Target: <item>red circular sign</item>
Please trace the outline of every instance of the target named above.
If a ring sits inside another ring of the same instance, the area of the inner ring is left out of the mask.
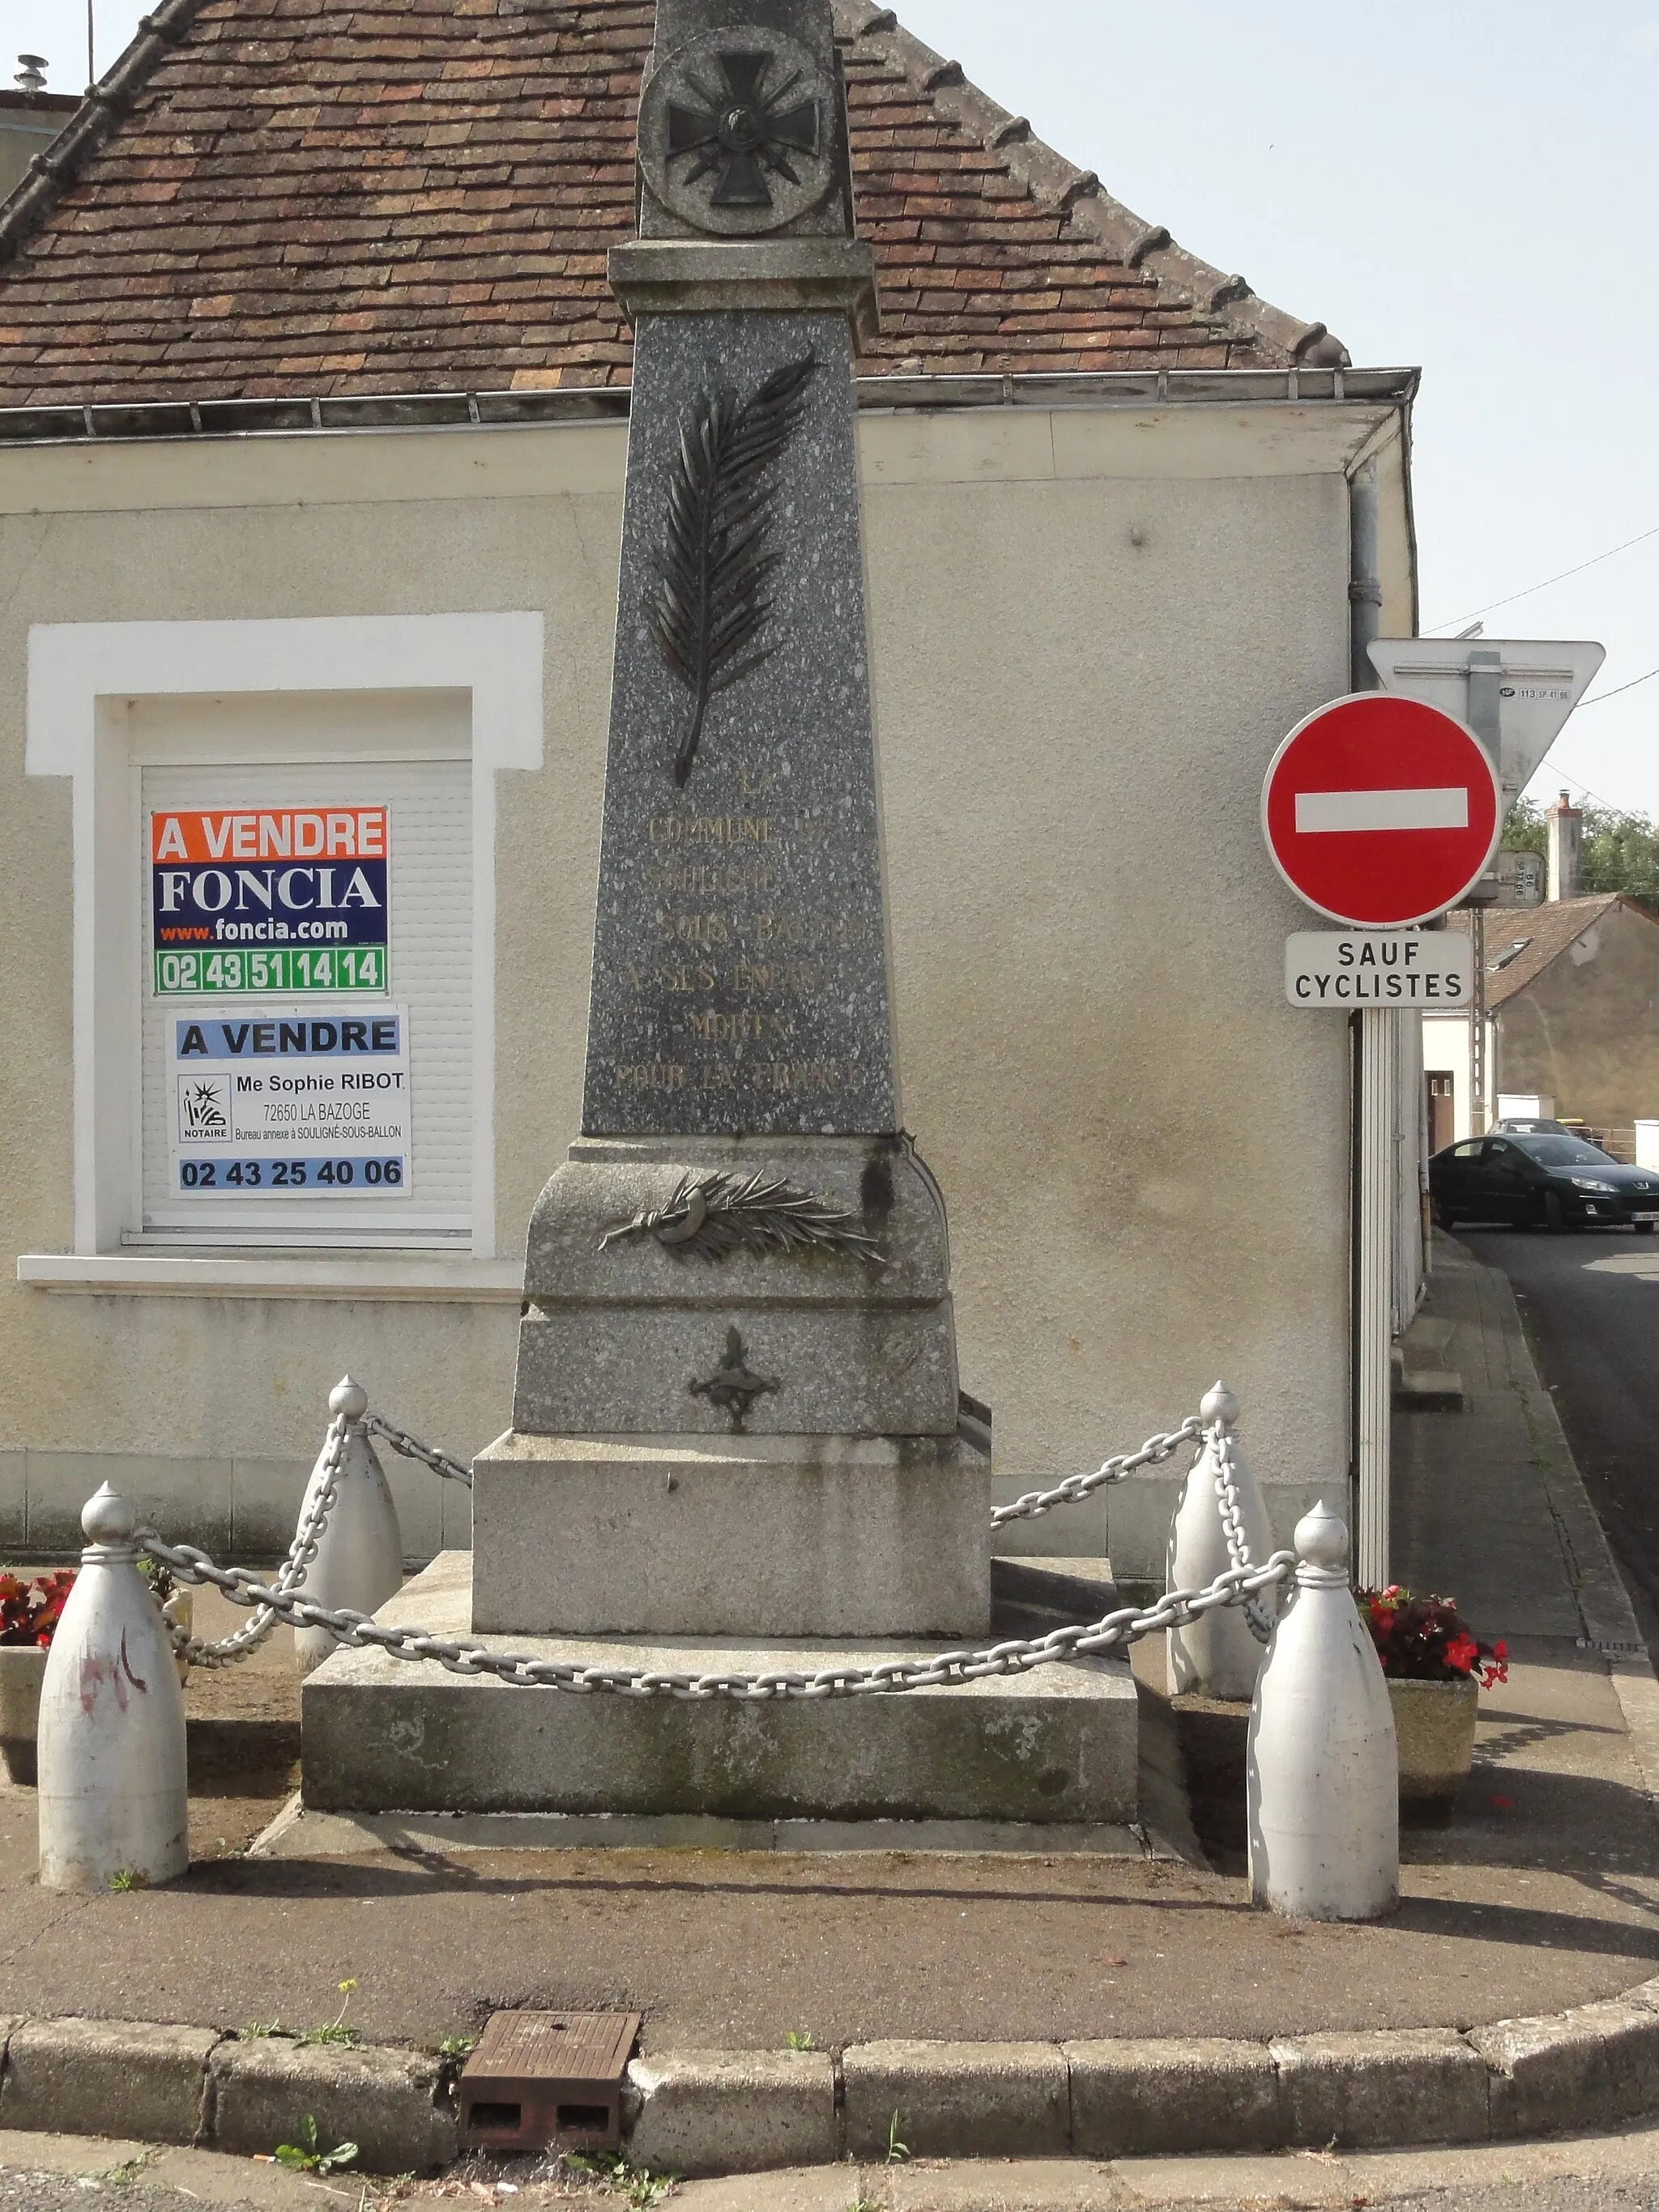
[[[1499,778],[1483,745],[1462,723],[1438,709],[1390,693],[1352,694],[1320,708],[1295,727],[1278,748],[1263,785],[1262,823],[1269,851],[1285,881],[1310,905],[1333,920],[1363,927],[1401,927],[1424,921],[1455,904],[1483,874],[1497,842],[1503,817]]]

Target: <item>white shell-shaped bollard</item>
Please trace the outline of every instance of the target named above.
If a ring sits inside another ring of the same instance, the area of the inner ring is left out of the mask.
[[[1399,1856],[1397,1751],[1391,1703],[1372,1638],[1358,1616],[1349,1584],[1347,1528],[1322,1503],[1297,1525],[1294,1541],[1299,1558],[1294,1601],[1279,1620],[1259,1680],[1249,1727],[1247,1771],[1249,1856],[1253,1901],[1285,1917],[1319,1920],[1374,1921],[1397,1904]]]
[[[81,1519],[89,1544],[51,1644],[41,1695],[38,1740],[40,1880],[44,1888],[103,1891],[117,1878],[143,1887],[169,1881],[185,1872],[189,1864],[185,1721],[182,1690],[165,1623],[137,1565],[135,1510],[106,1484],[85,1507]]]
[[[1217,1607],[1187,1626],[1167,1631],[1170,1692],[1195,1691],[1216,1698],[1249,1699],[1252,1695],[1265,1647],[1253,1634],[1240,1607]],[[1188,1475],[1170,1530],[1166,1589],[1206,1589],[1234,1564],[1221,1518],[1213,1446],[1208,1436]],[[1274,1548],[1271,1523],[1261,1492],[1236,1437],[1232,1437],[1232,1463],[1243,1529],[1252,1563],[1264,1565]],[[1200,1402],[1200,1415],[1208,1427],[1218,1422],[1231,1432],[1238,1418],[1238,1401],[1218,1382]],[[1264,1590],[1259,1601],[1272,1610],[1274,1592]]]
[[[372,1614],[402,1589],[403,1545],[397,1509],[384,1471],[362,1423],[369,1401],[362,1388],[347,1375],[330,1395],[330,1415],[345,1417],[349,1425],[337,1497],[300,1592],[307,1600],[327,1607]],[[309,1673],[338,1647],[326,1629],[296,1628],[295,1647],[301,1669]],[[302,1519],[323,1478],[327,1445],[313,1467],[301,1511]]]

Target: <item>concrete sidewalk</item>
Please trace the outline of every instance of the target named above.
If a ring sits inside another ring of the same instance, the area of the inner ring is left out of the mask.
[[[370,2040],[432,2048],[504,2005],[641,2011],[647,2059],[702,2051],[781,2054],[788,2037],[809,2033],[821,2052],[900,2041],[1042,2047],[1110,2043],[1130,2053],[1146,2039],[1223,2038],[1283,2080],[1274,2039],[1383,2030],[1468,2031],[1616,1996],[1659,1973],[1659,1837],[1645,1781],[1656,1689],[1624,1595],[1527,1354],[1506,1283],[1443,1242],[1431,1308],[1466,1386],[1462,1411],[1401,1413],[1395,1495],[1399,1579],[1456,1595],[1479,1633],[1510,1640],[1511,1682],[1484,1700],[1476,1767],[1448,1828],[1405,1831],[1401,1908],[1384,1923],[1361,1927],[1288,1923],[1251,1911],[1240,1875],[1176,1856],[852,1851],[458,1849],[426,1827],[387,1837],[301,1822],[281,1858],[238,1855],[278,1808],[294,1753],[298,1684],[280,1646],[235,1675],[192,1678],[195,1865],[184,1882],[156,1893],[73,1899],[34,1886],[33,1794],[0,1793],[0,2013],[180,2022],[229,2032],[257,2021],[309,2028],[338,2011],[337,1983],[356,1978],[351,2018]],[[1158,1647],[1142,1644],[1137,1670],[1152,1747],[1168,1720]],[[1434,2048],[1463,2068],[1473,2046],[1447,2035]]]

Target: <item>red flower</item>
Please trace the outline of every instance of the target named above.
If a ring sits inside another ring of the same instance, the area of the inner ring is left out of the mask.
[[[1506,1648],[1486,1644],[1474,1637],[1450,1600],[1436,1596],[1417,1597],[1397,1584],[1380,1591],[1356,1591],[1356,1601],[1371,1636],[1386,1677],[1453,1682],[1475,1677],[1485,1688],[1507,1679]]]

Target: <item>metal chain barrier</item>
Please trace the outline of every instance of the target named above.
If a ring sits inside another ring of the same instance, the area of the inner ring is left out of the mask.
[[[377,1413],[370,1413],[365,1417],[364,1426],[369,1435],[383,1440],[399,1455],[420,1462],[441,1478],[472,1488],[472,1472],[464,1464],[398,1428]]]
[[[1186,1443],[1200,1439],[1205,1432],[1199,1415],[1189,1416],[1176,1431],[1152,1437],[1135,1453],[1111,1456],[1092,1473],[1071,1476],[1053,1490],[1030,1492],[993,1511],[991,1520],[994,1528],[1019,1519],[1036,1517],[1059,1505],[1076,1502],[1101,1487],[1119,1482],[1138,1468],[1164,1461]]]
[[[1218,1419],[1206,1439],[1214,1456],[1214,1487],[1229,1554],[1236,1571],[1250,1569],[1249,1544],[1243,1522],[1234,1460],[1234,1441],[1229,1426]],[[1270,1641],[1276,1619],[1255,1597],[1246,1595],[1241,1600],[1244,1620],[1255,1640],[1264,1644]]]
[[[306,1500],[289,1552],[270,1590],[261,1589],[253,1617],[242,1630],[215,1643],[198,1638],[169,1622],[173,1649],[192,1664],[211,1668],[232,1665],[246,1657],[269,1638],[279,1621],[289,1617],[286,1610],[315,1556],[336,1498],[349,1425],[343,1415],[331,1419],[325,1443],[319,1480]],[[171,1555],[152,1532],[141,1529],[138,1540],[149,1553],[172,1565]],[[204,1578],[191,1574],[186,1578],[198,1582]],[[239,1597],[241,1603],[256,1601]]]
[[[410,1627],[382,1625],[359,1613],[317,1606],[282,1588],[267,1588],[246,1570],[220,1568],[193,1546],[172,1547],[147,1533],[140,1538],[143,1550],[189,1583],[213,1584],[235,1602],[265,1608],[296,1626],[317,1626],[352,1648],[376,1648],[410,1662],[435,1662],[450,1672],[471,1676],[490,1675],[511,1686],[705,1702],[719,1698],[762,1702],[781,1698],[817,1698],[906,1691],[1024,1672],[1043,1664],[1117,1650],[1150,1633],[1182,1625],[1218,1607],[1240,1603],[1255,1591],[1283,1582],[1296,1568],[1296,1553],[1280,1551],[1257,1569],[1231,1568],[1205,1589],[1170,1592],[1149,1609],[1121,1608],[1093,1624],[1066,1626],[1040,1638],[1007,1641],[984,1649],[949,1651],[922,1659],[884,1662],[872,1668],[832,1668],[812,1673],[702,1675],[575,1665],[456,1642]]]

